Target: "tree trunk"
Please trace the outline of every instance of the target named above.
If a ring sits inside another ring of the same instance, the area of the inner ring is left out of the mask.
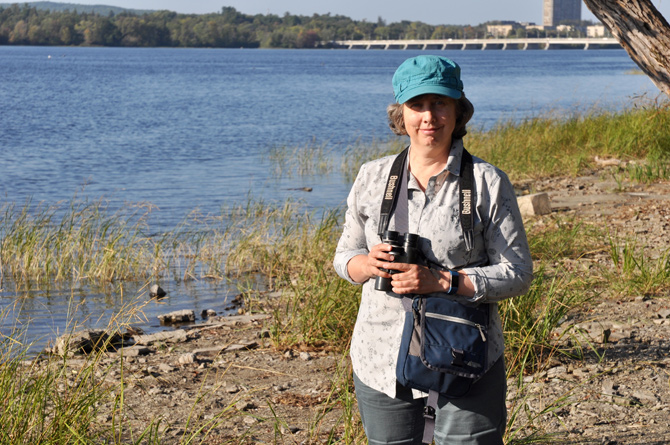
[[[615,36],[632,59],[663,93],[670,97],[670,26],[667,21],[658,11],[649,0],[583,0],[590,10],[610,31]]]

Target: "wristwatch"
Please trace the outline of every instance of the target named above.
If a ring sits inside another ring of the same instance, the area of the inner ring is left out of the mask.
[[[452,270],[448,270],[448,271],[451,275],[450,287],[447,292],[448,295],[452,295],[457,294],[459,285],[459,273],[456,271]]]

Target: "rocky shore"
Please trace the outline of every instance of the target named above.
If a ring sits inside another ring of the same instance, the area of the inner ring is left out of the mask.
[[[175,328],[150,336],[132,335],[132,345],[105,355],[102,365],[110,370],[103,377],[113,383],[124,382],[124,435],[138,434],[158,419],[157,429],[165,444],[186,443],[189,437],[196,443],[324,443],[331,433],[341,438],[345,405],[329,402],[337,395],[340,376],[348,372],[347,357],[320,350],[274,350],[269,340],[270,315],[250,314],[231,317],[211,317],[204,323]],[[569,325],[576,324],[586,354],[583,360],[556,356],[542,372],[509,381],[508,405],[511,413],[518,410],[515,426],[522,435],[553,433],[553,443],[580,444],[670,444],[670,290],[661,295],[607,295],[570,315]],[[600,225],[620,235],[634,238],[650,259],[668,254],[670,235],[670,183],[622,186],[602,169],[580,178],[555,178],[526,185],[535,191],[549,193],[553,213]],[[597,263],[607,261],[607,252],[595,252],[575,262],[574,269],[587,271]],[[100,408],[99,425],[112,423],[113,402]],[[77,355],[67,360],[73,375],[87,360]],[[524,428],[528,416],[534,417],[534,428]],[[558,331],[556,341],[567,341]]]

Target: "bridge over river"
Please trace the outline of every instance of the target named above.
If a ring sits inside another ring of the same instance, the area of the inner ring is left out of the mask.
[[[330,45],[336,48],[353,49],[414,49],[425,50],[430,49],[445,50],[450,49],[473,50],[517,50],[540,49],[547,50],[551,49],[578,48],[586,50],[592,49],[621,48],[619,42],[614,38],[567,38],[503,38],[481,39],[445,39],[423,40],[341,40],[331,41]]]

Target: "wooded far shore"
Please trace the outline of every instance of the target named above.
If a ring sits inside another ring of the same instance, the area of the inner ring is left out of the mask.
[[[404,21],[387,24],[380,16],[376,22],[357,21],[345,16],[327,14],[307,16],[293,15],[287,12],[282,16],[271,14],[246,15],[231,7],[223,7],[220,12],[208,14],[181,14],[166,10],[156,11],[122,10],[118,12],[110,7],[98,6],[90,10],[84,5],[38,2],[19,4],[0,4],[0,45],[63,46],[177,47],[250,48],[306,48],[325,47],[322,43],[338,40],[394,40],[487,38],[487,25],[502,23],[496,21],[473,25],[430,25],[422,22]],[[576,26],[570,32],[547,29],[518,29],[508,37],[583,37],[580,26]],[[583,21],[572,25],[587,25],[592,22]]]

